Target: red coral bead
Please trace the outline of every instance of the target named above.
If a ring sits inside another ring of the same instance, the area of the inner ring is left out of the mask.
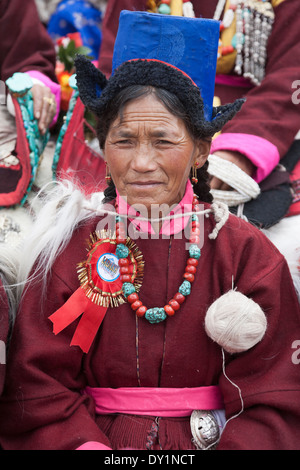
[[[173,316],[175,313],[174,309],[169,305],[165,305],[164,308],[165,311],[168,316]]]
[[[187,265],[196,266],[198,265],[198,260],[194,258],[188,258],[187,263]]]
[[[226,55],[232,53],[234,51],[234,47],[231,45],[227,46],[222,47],[222,55]]]
[[[189,265],[187,265],[185,269],[185,272],[193,274],[195,274],[197,270],[195,266]]]
[[[120,267],[121,267],[129,265],[129,259],[127,258],[120,258],[118,263]]]
[[[173,309],[174,310],[176,311],[179,310],[180,306],[179,302],[174,299],[171,299],[169,302],[169,304]]]
[[[124,283],[127,282],[131,282],[131,275],[129,274],[122,274],[124,275],[120,275],[120,281]]]
[[[120,274],[128,274],[130,271],[129,267],[127,266],[123,267],[121,267],[120,270]]]
[[[200,233],[200,229],[197,227],[193,228],[192,229],[191,234],[194,235],[199,235]]]
[[[194,275],[189,273],[184,273],[183,277],[188,281],[192,283],[194,280]]]
[[[139,300],[136,301],[131,304],[131,308],[134,310],[138,310],[142,305],[142,302]]]
[[[194,244],[198,244],[200,241],[200,237],[196,235],[192,235],[190,238],[190,243]]]
[[[125,244],[126,242],[126,238],[118,237],[117,235],[116,239],[116,243],[119,244]]]
[[[139,307],[136,311],[136,315],[139,317],[143,317],[145,314],[147,310],[147,308],[146,307],[142,305],[143,306]]]
[[[178,293],[175,294],[173,298],[180,304],[182,304],[185,300],[185,296],[178,292]]]
[[[121,227],[116,229],[116,234],[119,234],[126,235],[125,229]]]
[[[133,293],[127,296],[127,298],[128,302],[132,304],[134,302],[139,300],[139,297],[137,293]]]
[[[192,227],[200,227],[200,225],[199,221],[192,221]]]

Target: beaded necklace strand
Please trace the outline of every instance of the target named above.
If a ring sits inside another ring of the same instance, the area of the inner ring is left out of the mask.
[[[230,0],[229,6],[225,11],[220,24],[220,31],[221,35],[219,47],[218,59],[229,54],[236,53],[234,71],[237,75],[241,75],[245,78],[249,79],[254,85],[259,85],[265,76],[265,67],[267,55],[267,45],[268,39],[272,31],[272,27],[274,20],[274,13],[272,3],[267,0]],[[236,23],[235,33],[232,38],[231,44],[227,45],[222,45],[222,32],[232,26],[235,19]],[[226,0],[219,0],[214,15],[214,19],[220,20],[221,16],[226,4]]]
[[[268,39],[271,33],[275,15],[274,14],[273,6],[285,0],[270,1],[268,0],[219,0],[214,13],[213,19],[220,21],[220,37],[218,53],[218,62],[220,66],[220,72],[218,73],[228,73],[228,67],[233,68],[235,73],[249,80],[255,85],[259,85],[262,81],[265,75],[265,70],[267,55],[267,45]],[[166,15],[171,15],[191,17],[195,17],[193,3],[189,0],[148,0],[147,5],[148,11]],[[227,38],[224,45],[223,36],[225,31]],[[225,72],[224,71],[224,57],[225,61]],[[230,30],[232,28],[232,37]]]
[[[120,271],[120,279],[122,283],[122,290],[125,297],[133,310],[139,318],[144,317],[151,323],[158,323],[173,315],[178,311],[188,295],[191,293],[191,288],[194,281],[199,259],[201,255],[201,251],[199,247],[200,235],[200,226],[199,219],[195,212],[197,212],[197,207],[199,203],[197,196],[194,195],[192,207],[194,213],[191,217],[190,223],[189,256],[183,276],[184,279],[177,292],[164,307],[157,307],[149,309],[142,303],[136,290],[134,285],[130,280],[131,278],[129,268],[129,250],[126,244],[126,231],[120,215],[116,215],[116,241],[117,245],[116,250]]]

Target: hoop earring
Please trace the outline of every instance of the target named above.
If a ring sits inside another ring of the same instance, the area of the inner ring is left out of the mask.
[[[109,170],[109,168],[106,162],[105,163],[106,167],[106,171],[105,180],[107,185],[109,185],[111,182],[112,181],[111,176]]]
[[[198,182],[197,174],[198,162],[194,162],[196,163],[192,166],[192,179],[191,179],[193,184],[197,184]]]

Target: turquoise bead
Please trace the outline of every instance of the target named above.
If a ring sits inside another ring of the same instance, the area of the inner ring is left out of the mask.
[[[199,259],[201,255],[201,251],[199,247],[197,245],[193,244],[189,247],[189,254],[191,258]]]
[[[185,296],[190,295],[191,291],[191,283],[189,281],[185,280],[181,285],[178,290],[179,293]]]
[[[116,250],[116,255],[119,259],[122,258],[127,258],[127,257],[129,254],[129,250],[127,246],[123,244],[118,244]]]
[[[237,47],[237,35],[235,34],[232,39],[231,44],[234,48],[235,50]],[[245,36],[246,35],[242,34],[240,39],[242,44],[244,44],[245,40]]]
[[[136,291],[134,285],[131,283],[125,282],[122,287],[123,293],[126,298],[131,294],[135,292]]]
[[[170,14],[171,10],[170,6],[166,4],[161,4],[158,9],[158,13],[168,15]]]
[[[192,221],[199,221],[199,219],[197,215],[195,214],[193,214],[192,217]]]
[[[145,318],[152,324],[159,323],[163,321],[167,318],[167,314],[165,312],[164,308],[160,308],[156,307],[156,308],[149,309],[146,311]]]

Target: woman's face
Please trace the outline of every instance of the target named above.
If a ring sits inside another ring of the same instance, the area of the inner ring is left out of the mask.
[[[166,107],[152,94],[140,98],[127,104],[124,109],[122,119],[118,118],[112,123],[107,136],[104,148],[104,155],[113,180],[120,195],[127,198],[128,204],[144,204],[149,212],[152,204],[166,204],[170,206],[176,204],[182,199],[191,168],[198,161],[198,168],[204,164],[209,154],[210,144],[204,141],[195,142],[187,130],[183,121],[169,112]]]

